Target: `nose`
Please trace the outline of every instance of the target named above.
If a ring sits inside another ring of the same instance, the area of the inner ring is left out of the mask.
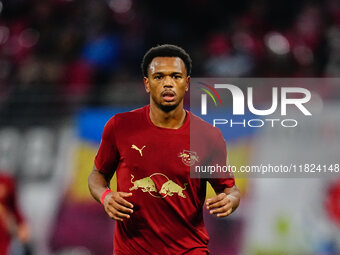
[[[170,76],[165,76],[164,80],[162,81],[164,81],[163,86],[164,87],[168,88],[172,88],[174,86],[172,77]]]

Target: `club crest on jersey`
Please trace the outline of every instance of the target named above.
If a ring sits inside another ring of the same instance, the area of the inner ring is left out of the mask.
[[[185,165],[190,166],[194,165],[195,163],[199,161],[199,158],[196,152],[194,152],[187,150],[182,150],[184,151],[180,153],[179,152],[178,157],[182,159],[182,161]]]

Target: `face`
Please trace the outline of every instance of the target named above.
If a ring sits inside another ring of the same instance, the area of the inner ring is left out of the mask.
[[[183,99],[185,94],[188,90],[190,80],[190,76],[187,76],[185,65],[181,58],[175,57],[157,57],[152,60],[149,66],[148,73],[148,77],[144,77],[144,82],[146,91],[150,94],[151,104],[153,103],[163,110],[168,111],[174,109],[179,105],[183,105]]]

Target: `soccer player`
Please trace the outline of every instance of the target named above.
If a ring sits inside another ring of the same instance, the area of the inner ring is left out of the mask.
[[[7,175],[1,173],[0,169],[0,254],[5,255],[9,253],[9,248],[12,235],[16,235],[20,241],[24,244],[28,243],[29,239],[29,231],[28,227],[23,218],[17,206],[16,193],[15,182],[13,178]]]
[[[191,57],[181,48],[174,45],[162,45],[150,49],[143,58],[142,67],[145,89],[150,95],[150,104],[142,108],[113,116],[105,125],[100,146],[95,159],[94,167],[88,179],[90,192],[94,198],[102,203],[107,214],[116,221],[114,236],[114,252],[118,255],[153,254],[210,254],[207,246],[209,238],[203,223],[203,211],[204,203],[209,212],[219,217],[225,217],[237,209],[240,199],[240,194],[233,177],[208,179],[217,195],[205,201],[207,179],[190,178],[190,167],[199,164],[226,165],[226,144],[219,130],[183,108],[183,99],[190,83]],[[117,175],[117,193],[109,190],[109,183],[115,171]],[[190,139],[197,135],[200,145],[194,151],[190,146]],[[190,123],[199,128],[190,132]]]

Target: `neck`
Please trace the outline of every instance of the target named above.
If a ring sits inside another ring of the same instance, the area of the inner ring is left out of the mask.
[[[151,120],[154,125],[159,127],[173,129],[177,129],[181,127],[184,123],[186,118],[186,113],[183,107],[183,100],[176,108],[168,112],[166,112],[159,108],[155,103],[151,102],[150,103],[150,110],[149,115]]]

